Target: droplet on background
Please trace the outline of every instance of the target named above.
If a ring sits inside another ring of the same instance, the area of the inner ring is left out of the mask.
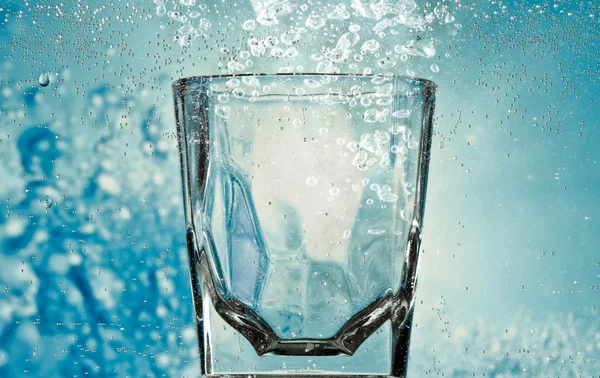
[[[48,210],[53,205],[53,201],[51,197],[48,196],[47,195],[43,201],[43,205],[46,210]]]
[[[48,73],[44,73],[40,74],[38,81],[40,85],[40,86],[45,87],[49,85],[50,81],[50,79]]]

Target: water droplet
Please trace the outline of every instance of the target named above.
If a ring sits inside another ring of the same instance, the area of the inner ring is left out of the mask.
[[[441,70],[440,69],[438,65],[434,63],[435,64],[432,64],[430,68],[432,72],[437,73]]]
[[[48,73],[41,73],[38,80],[40,85],[40,86],[45,87],[49,85],[50,81],[50,79]]]
[[[53,205],[53,201],[51,197],[48,196],[47,195],[43,201],[43,205],[46,210],[48,210]]]

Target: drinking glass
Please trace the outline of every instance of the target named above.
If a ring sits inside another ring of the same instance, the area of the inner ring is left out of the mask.
[[[280,74],[276,75],[232,75],[183,78],[173,84],[184,198],[190,271],[198,333],[202,375],[225,376],[405,376],[419,257],[420,235],[423,219],[434,104],[435,85],[427,80],[385,75]]]

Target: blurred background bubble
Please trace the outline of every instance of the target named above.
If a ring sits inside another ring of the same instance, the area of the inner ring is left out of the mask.
[[[352,0],[318,1],[246,0],[221,2],[190,0],[52,2],[7,0],[0,4],[0,199],[3,203],[0,221],[0,377],[143,376],[196,377],[199,371],[186,256],[178,155],[170,84],[179,77],[208,74],[298,72],[392,73],[433,79],[439,86],[425,220],[425,229],[409,376],[487,377],[595,377],[600,371],[600,326],[597,319],[600,293],[600,241],[599,96],[600,5],[593,1],[476,1]]]

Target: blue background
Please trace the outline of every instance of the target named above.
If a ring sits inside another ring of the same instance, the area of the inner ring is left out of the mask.
[[[70,2],[61,6],[49,1],[4,1],[0,6],[0,358],[0,377],[143,376],[197,376],[198,364],[185,247],[180,178],[170,84],[179,77],[220,72],[232,51],[240,45],[239,26],[253,11],[247,3],[214,3],[208,40],[185,49],[172,41],[177,25],[156,13],[152,1]],[[418,294],[409,375],[459,377],[597,377],[600,372],[600,249],[599,89],[600,6],[594,1],[498,2],[463,3],[454,13],[463,28],[439,28],[430,33],[438,40],[436,57],[406,62],[416,76],[431,78],[439,85]],[[276,63],[257,59],[252,72],[272,72]],[[51,84],[40,87],[38,77],[48,71]],[[434,61],[441,69],[435,74],[429,67]],[[307,56],[294,58],[309,67]]]

